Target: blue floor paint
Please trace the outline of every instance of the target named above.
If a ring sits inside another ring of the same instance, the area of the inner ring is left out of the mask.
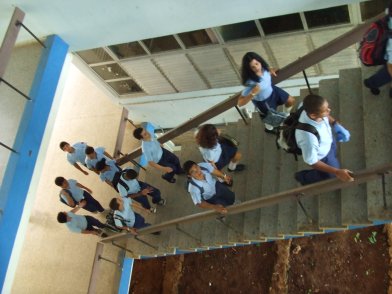
[[[122,273],[121,275],[119,287],[118,294],[128,294],[129,292],[130,285],[132,274],[133,267],[134,261],[132,258],[126,258],[123,260]]]
[[[3,183],[0,189],[0,198],[5,200],[3,210],[4,212],[0,222],[0,288],[3,288],[6,275],[16,236],[19,226],[31,180],[50,111],[57,86],[68,49],[68,45],[57,36],[49,36],[45,42],[47,48],[42,50],[40,60],[29,95],[33,100],[26,103],[13,148],[18,151],[18,154],[12,154],[9,160],[4,176]]]

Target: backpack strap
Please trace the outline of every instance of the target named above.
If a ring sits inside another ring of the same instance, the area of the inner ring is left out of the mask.
[[[320,136],[317,130],[314,126],[307,123],[303,123],[299,122],[298,123],[295,128],[301,130],[311,133],[316,136],[317,139],[320,144]]]
[[[78,202],[75,199],[72,194],[70,190],[66,189],[62,189],[59,194],[60,201],[65,204],[71,207],[61,196],[62,196],[62,192],[67,192],[70,197],[71,197],[75,204],[75,206],[76,206]]]
[[[125,174],[126,171],[123,171],[120,175],[119,180],[118,178],[118,183],[116,184],[120,184],[127,192],[129,191],[129,187],[121,177],[121,176]]]
[[[122,225],[123,226],[127,227],[126,221],[128,221],[122,217],[123,216],[117,215],[115,212],[113,215],[113,219],[116,219],[120,221]]]
[[[200,186],[195,182],[191,179],[187,182],[189,182],[189,184],[191,184],[196,187],[200,190],[201,197],[205,202],[204,196],[203,198],[204,188]]]

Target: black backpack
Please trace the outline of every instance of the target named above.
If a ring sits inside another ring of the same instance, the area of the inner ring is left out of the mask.
[[[114,232],[118,232],[122,231],[115,225],[114,214],[114,210],[110,210],[110,211],[106,216],[106,220],[105,227]]]
[[[297,155],[302,155],[302,150],[298,147],[295,136],[295,132],[297,129],[309,132],[314,134],[317,138],[320,143],[320,137],[318,132],[315,127],[311,125],[306,123],[302,123],[298,121],[301,114],[303,110],[303,107],[300,107],[296,112],[292,112],[283,122],[282,125],[277,128],[277,135],[276,144],[278,149],[283,149],[288,153],[292,153],[294,156],[296,161],[298,160]]]

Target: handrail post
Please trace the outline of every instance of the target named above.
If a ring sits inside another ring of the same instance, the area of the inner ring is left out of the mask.
[[[12,148],[6,145],[1,142],[0,141],[0,146],[1,146],[13,152],[13,153],[17,153],[18,155],[18,152]]]
[[[237,104],[235,107],[235,108],[240,115],[245,125],[248,125],[248,123],[245,117],[239,108]]]
[[[46,46],[40,41],[42,40],[39,40],[37,36],[28,29],[22,22],[18,20],[17,22],[16,20],[16,24],[17,26],[21,26],[35,39],[42,47],[46,48]]]
[[[134,252],[132,250],[128,249],[127,248],[117,244],[116,244],[113,240],[111,244],[114,246],[119,248],[132,254],[134,254]]]
[[[176,229],[187,236],[195,240],[196,242],[197,240],[198,245],[201,246],[201,239],[198,238],[192,235],[184,230],[180,228],[179,224],[176,224]]]
[[[301,209],[305,215],[307,220],[309,224],[311,224],[315,223],[315,222],[311,216],[309,214],[302,203],[300,199],[300,196],[304,196],[306,194],[302,193],[300,193],[295,196],[298,204],[299,204]]]
[[[121,264],[113,261],[104,257],[100,255],[98,256],[98,260],[103,260],[109,262],[118,266],[119,267],[121,267]]]
[[[12,89],[18,93],[22,96],[26,98],[27,100],[31,101],[32,99],[27,95],[18,89],[8,82],[2,78],[0,76],[0,83],[3,82]]]
[[[158,250],[158,247],[151,244],[143,240],[138,238],[138,236],[134,236],[135,239],[140,242],[156,250]]]
[[[307,75],[305,71],[306,70],[302,70],[303,75],[308,89],[309,94],[313,94],[308,80]]]
[[[382,191],[383,197],[383,201],[384,209],[387,209],[386,191],[386,184],[385,177],[385,173],[382,173],[381,176]]]

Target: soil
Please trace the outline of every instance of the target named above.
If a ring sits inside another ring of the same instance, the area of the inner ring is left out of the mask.
[[[382,226],[361,229],[294,239],[275,242],[216,250],[159,258],[135,260],[131,282],[130,293],[165,293],[169,294],[182,293],[295,293],[311,294],[316,293],[351,293],[372,294],[387,293],[389,278],[388,279],[389,261],[387,237]]]

